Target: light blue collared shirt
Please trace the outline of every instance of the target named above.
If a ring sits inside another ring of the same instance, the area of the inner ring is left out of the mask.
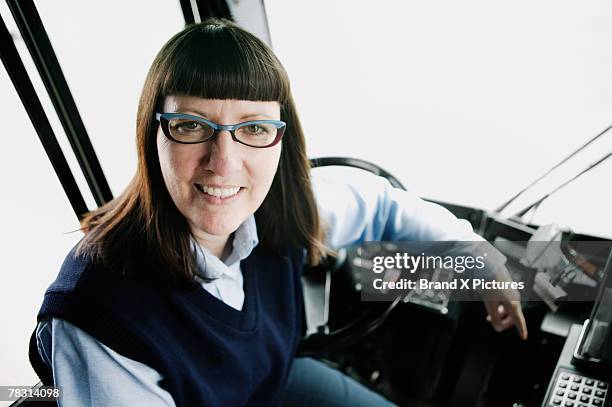
[[[327,244],[333,249],[365,241],[376,240],[439,241],[455,240],[462,241],[483,241],[482,237],[474,233],[470,224],[465,220],[459,220],[443,207],[423,200],[412,192],[395,189],[383,178],[366,173],[347,182],[336,182],[313,176],[313,187],[320,215],[328,227]],[[75,326],[63,320],[55,318],[41,322],[37,328],[37,340],[39,352],[44,360],[52,366],[55,384],[63,389],[59,405],[175,406],[172,396],[157,384],[163,379],[158,372],[148,366],[120,355]],[[201,283],[204,289],[230,306],[240,310],[244,300],[243,283],[240,261],[247,257],[258,243],[255,219],[252,215],[234,233],[233,248],[226,261],[221,261],[193,240]]]
[[[244,302],[243,277],[240,266],[240,261],[248,257],[259,241],[256,228],[255,218],[251,214],[239,227],[233,234],[232,249],[228,257],[223,261],[213,255],[204,247],[199,244],[192,238],[193,249],[196,255],[197,273],[196,279],[200,282],[203,288],[216,297],[237,310],[241,310]]]

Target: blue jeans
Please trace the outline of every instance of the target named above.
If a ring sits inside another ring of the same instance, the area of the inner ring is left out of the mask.
[[[338,407],[342,406],[361,407],[366,407],[378,406],[389,407],[396,406],[380,395],[368,389],[351,378],[336,370],[331,368],[320,362],[311,358],[295,358],[288,380],[288,385],[281,405],[294,407],[307,406],[325,406]]]

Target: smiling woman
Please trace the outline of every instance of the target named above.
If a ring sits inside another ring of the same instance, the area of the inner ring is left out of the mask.
[[[313,194],[303,133],[293,104],[285,71],[270,49],[255,37],[226,20],[212,20],[189,27],[173,37],[159,52],[148,74],[140,100],[137,122],[138,167],[135,176],[122,195],[84,216],[81,225],[86,234],[67,257],[55,282],[49,288],[38,316],[39,324],[32,341],[32,364],[44,383],[61,386],[63,405],[132,405],[136,403],[151,405],[272,405],[281,402],[292,366],[304,366],[315,377],[339,380],[338,390],[349,386],[363,403],[388,404],[384,399],[316,361],[292,362],[303,333],[300,276],[305,259],[315,265],[325,252],[323,228]],[[122,387],[100,384],[110,377]]]

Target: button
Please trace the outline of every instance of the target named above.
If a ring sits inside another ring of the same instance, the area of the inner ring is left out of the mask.
[[[597,385],[598,388],[605,389],[608,387],[608,384],[604,382],[598,382]]]
[[[571,390],[574,391],[579,391],[577,390],[581,387],[578,385],[574,384],[571,386]]]
[[[561,399],[557,398],[554,398],[552,402],[555,405],[560,405],[561,403]]]
[[[563,397],[565,393],[563,390],[557,390],[556,393],[557,396]]]
[[[591,388],[583,388],[582,391],[583,393],[588,395],[591,394],[592,390]]]
[[[568,374],[564,374],[560,377],[564,380],[569,380],[570,376]]]
[[[566,388],[567,386],[567,382],[566,382],[563,381],[559,383],[558,387],[562,388]]]
[[[575,376],[573,379],[574,382],[578,383],[582,382],[582,377],[578,376]]]
[[[564,405],[564,406],[569,407],[574,407],[574,405],[575,405],[573,401],[566,401]]]
[[[598,399],[595,398],[592,400],[592,404],[595,406],[602,406],[603,402],[603,400],[602,399]]]
[[[605,394],[605,392],[601,390],[596,390],[595,393],[596,396],[599,397],[603,398]]]
[[[589,397],[584,395],[583,394],[580,398],[581,403],[582,402],[584,402],[588,403],[589,401]]]
[[[592,386],[594,384],[594,380],[592,379],[586,379],[585,384],[586,382],[586,385]]]
[[[568,396],[568,398],[573,399],[571,400],[576,399],[577,395],[576,393],[569,393]]]

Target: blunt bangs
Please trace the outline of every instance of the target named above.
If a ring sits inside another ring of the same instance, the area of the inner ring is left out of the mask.
[[[167,51],[160,63],[161,71],[166,73],[161,80],[160,95],[162,99],[170,95],[195,96],[210,99],[230,99],[260,101],[276,101],[283,106],[290,98],[289,79],[283,67],[267,45],[254,36],[223,21],[217,21],[206,25],[199,24],[188,28],[171,39],[166,45]]]

